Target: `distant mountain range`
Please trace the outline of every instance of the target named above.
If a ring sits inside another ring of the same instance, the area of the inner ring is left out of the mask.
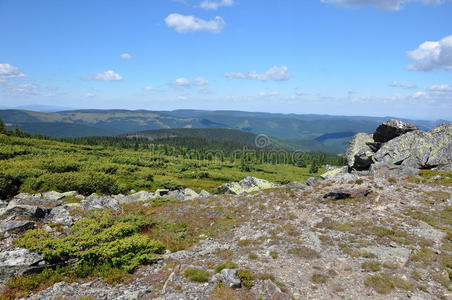
[[[183,128],[187,129],[206,128],[217,128],[234,129],[255,134],[266,134],[288,147],[306,150],[319,150],[337,152],[343,152],[351,136],[358,132],[373,132],[378,125],[391,118],[387,117],[346,116],[281,114],[233,111],[212,111],[192,110],[154,111],[138,110],[134,111],[124,110],[74,110],[54,112],[41,112],[25,110],[0,110],[0,116],[10,128],[16,126],[25,131],[58,137],[103,136],[111,136],[135,133],[150,130]],[[427,121],[402,119],[408,122],[414,123],[423,130],[427,130],[447,121]],[[180,135],[199,137],[208,133],[208,131],[185,130],[176,133]]]

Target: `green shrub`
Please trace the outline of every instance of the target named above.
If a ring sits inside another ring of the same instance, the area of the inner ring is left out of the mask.
[[[97,212],[88,218],[79,220],[71,227],[67,236],[63,237],[48,233],[41,229],[28,230],[17,242],[17,246],[40,252],[46,260],[52,263],[58,263],[73,258],[79,259],[76,266],[82,270],[88,266],[95,268],[97,266],[106,266],[132,272],[141,264],[151,263],[157,260],[164,250],[164,246],[159,242],[151,239],[147,236],[139,232],[154,224],[143,217],[130,218],[121,220],[116,220],[106,212]]]
[[[6,199],[11,197],[14,196],[18,189],[17,182],[10,176],[2,174],[0,174],[0,199]]]
[[[184,272],[184,276],[188,279],[193,282],[208,282],[210,275],[208,271],[202,269],[192,268],[187,268]]]
[[[119,184],[112,176],[97,172],[85,173],[81,173],[65,172],[67,173],[49,174],[45,174],[39,177],[33,186],[37,190],[49,190],[54,189],[62,192],[75,190],[84,195],[89,195],[93,193],[106,194],[118,194],[127,192],[127,188]]]
[[[238,277],[240,278],[242,285],[248,288],[251,288],[253,285],[254,277],[253,273],[250,270],[244,269],[238,271]]]

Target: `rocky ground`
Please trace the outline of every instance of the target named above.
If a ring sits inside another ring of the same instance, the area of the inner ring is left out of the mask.
[[[445,178],[432,178],[429,183],[419,183],[412,180],[344,174],[331,179],[323,180],[312,186],[301,185],[293,188],[279,188],[239,195],[218,195],[186,201],[170,209],[177,214],[191,213],[208,208],[219,213],[226,211],[235,212],[236,227],[215,238],[203,238],[197,245],[185,250],[166,254],[158,263],[141,267],[127,283],[111,286],[99,280],[81,283],[59,283],[32,296],[32,299],[54,299],[60,296],[71,300],[89,296],[95,299],[144,299],[152,298],[169,299],[203,299],[208,298],[235,299],[324,299],[341,298],[446,299],[452,297],[450,275],[451,253],[452,188],[450,184],[440,184]],[[228,262],[237,269],[242,281],[240,289],[226,287],[233,282],[215,271],[215,267]],[[207,282],[193,282],[183,274],[189,268],[208,271]],[[3,253],[12,248],[13,234],[8,234],[1,239]],[[138,202],[145,207],[147,202]]]
[[[393,122],[379,131],[393,136],[388,140],[378,136],[355,139],[349,148],[349,167],[333,168],[319,178],[312,178],[304,184],[296,183],[281,186],[251,177],[237,183],[226,184],[219,188],[220,194],[196,193],[188,189],[177,191],[158,190],[154,193],[140,192],[129,195],[83,197],[73,193],[60,194],[53,192],[37,195],[22,194],[0,204],[0,291],[5,299],[19,295],[37,299],[337,299],[452,299],[452,172],[420,171],[411,164],[409,155],[399,164],[395,165],[372,158],[386,149],[388,141],[420,133],[399,122]],[[163,234],[167,249],[177,248],[181,251],[168,251],[155,263],[140,267],[116,286],[94,278],[58,282],[52,285],[38,284],[35,290],[15,295],[9,283],[12,277],[27,273],[39,272],[45,267],[53,267],[39,253],[15,246],[15,240],[32,228],[40,228],[57,236],[67,234],[71,225],[92,210],[107,210],[113,214],[139,214],[185,224],[191,233],[196,234],[192,243],[179,244]],[[436,165],[435,155],[442,152],[430,148],[421,160]],[[437,143],[449,156],[450,139],[445,138],[446,143]],[[390,155],[382,155],[386,159],[399,155],[397,150]]]

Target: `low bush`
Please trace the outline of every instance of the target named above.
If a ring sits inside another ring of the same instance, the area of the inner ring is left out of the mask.
[[[204,282],[208,282],[210,275],[208,271],[202,269],[194,268],[187,268],[184,272],[184,276],[188,279],[193,282],[198,282],[202,283]]]

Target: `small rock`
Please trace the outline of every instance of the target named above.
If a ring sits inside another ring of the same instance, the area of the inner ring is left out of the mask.
[[[73,222],[72,218],[69,212],[66,208],[60,206],[60,207],[53,208],[50,212],[46,217],[45,221],[49,223],[50,222],[61,225],[68,226],[72,226]]]
[[[24,205],[15,205],[10,203],[10,205],[1,212],[0,215],[4,217],[12,216],[15,218],[24,218],[41,219],[45,217],[50,211],[50,209],[37,207],[38,206]]]
[[[6,279],[11,276],[16,275],[20,275],[27,271],[35,268],[39,263],[43,261],[43,257],[39,254],[35,252],[32,252],[27,249],[20,248],[16,248],[16,249],[9,251],[0,252],[0,279]]]
[[[224,269],[221,272],[222,277],[223,275],[223,283],[227,286],[231,288],[240,288],[241,286],[241,281],[239,277],[238,276],[238,271],[234,269]]]
[[[307,180],[306,180],[305,184],[308,186],[313,186],[317,184],[319,182],[323,180],[320,178],[311,177]]]

